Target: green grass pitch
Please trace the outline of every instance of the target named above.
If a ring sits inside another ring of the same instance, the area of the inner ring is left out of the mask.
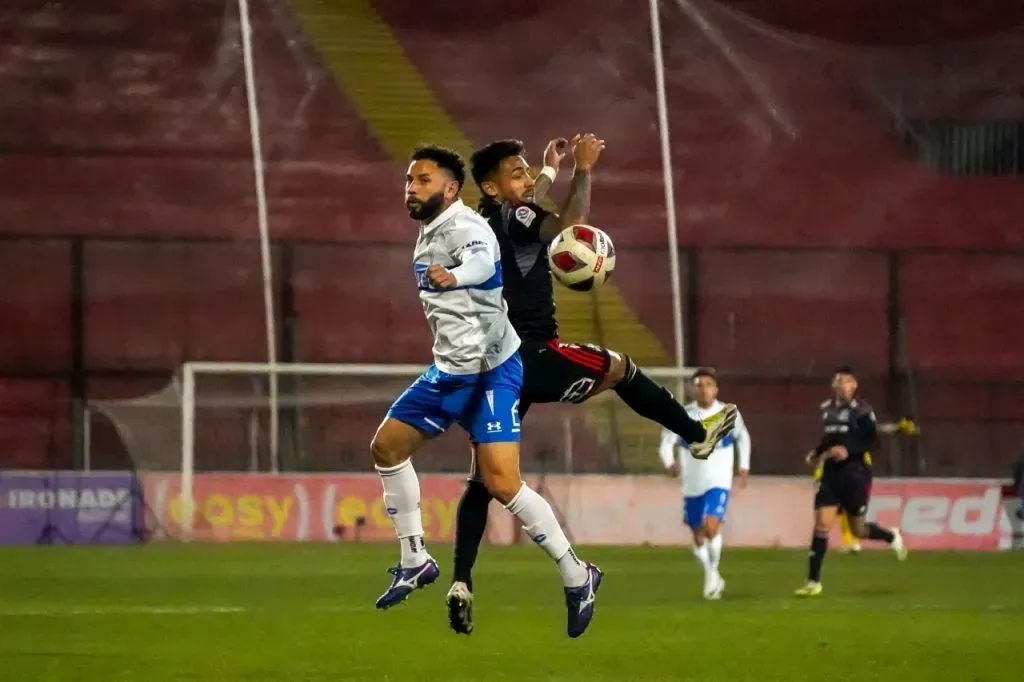
[[[725,549],[722,571],[729,585],[723,602],[700,600],[700,567],[683,548],[581,548],[580,555],[599,563],[607,572],[592,627],[579,641],[566,638],[560,580],[549,559],[534,547],[483,548],[477,577],[476,633],[458,637],[447,628],[443,599],[450,569],[449,547],[432,547],[442,566],[442,579],[390,611],[376,612],[372,603],[389,581],[384,569],[397,557],[395,545],[237,545],[7,548],[0,551],[0,679],[15,682],[213,680],[507,680],[517,682],[547,680],[841,681],[932,681],[983,682],[1020,679],[1024,663],[1024,553],[984,554],[915,553],[902,565],[887,551],[848,557],[834,551],[826,558],[824,596],[809,601],[789,596],[804,578],[806,551]]]

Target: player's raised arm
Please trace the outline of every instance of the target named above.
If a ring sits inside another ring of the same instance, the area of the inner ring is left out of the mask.
[[[558,214],[549,214],[541,224],[539,232],[541,240],[545,242],[552,241],[564,228],[585,222],[589,216],[591,196],[591,172],[605,146],[605,141],[589,133],[585,135],[576,135],[570,144],[575,162],[575,167],[568,194]]]
[[[534,202],[539,203],[545,199],[549,190],[556,178],[557,173],[569,147],[569,142],[564,138],[556,138],[548,142],[544,152],[544,165],[534,181]]]

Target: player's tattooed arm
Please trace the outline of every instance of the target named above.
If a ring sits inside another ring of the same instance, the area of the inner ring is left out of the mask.
[[[563,229],[576,224],[585,223],[590,213],[591,193],[591,171],[606,143],[592,134],[576,135],[570,144],[575,162],[575,167],[568,194],[559,214],[549,214],[540,226],[540,236],[543,241],[552,241]]]
[[[539,174],[535,180],[534,185],[534,203],[541,204],[546,197],[549,190],[553,183],[553,181],[547,174]]]

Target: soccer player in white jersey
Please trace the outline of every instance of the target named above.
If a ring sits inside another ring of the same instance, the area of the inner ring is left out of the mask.
[[[705,599],[720,599],[725,590],[725,582],[718,570],[723,549],[721,525],[724,521],[734,474],[735,459],[738,453],[740,485],[745,487],[750,467],[751,440],[741,414],[737,413],[733,431],[721,441],[706,459],[696,459],[683,439],[669,430],[663,430],[659,455],[668,472],[673,475],[682,475],[683,521],[693,533],[695,555],[703,566],[705,573],[703,595]],[[693,387],[696,400],[684,406],[694,419],[702,420],[724,409],[725,405],[717,399],[719,389],[716,375],[711,369],[701,368],[693,376]]]
[[[518,411],[523,371],[518,352],[520,340],[509,321],[502,293],[501,255],[497,239],[485,220],[458,198],[465,179],[465,163],[456,152],[430,145],[414,150],[406,177],[406,209],[419,226],[413,265],[420,299],[433,338],[434,363],[393,404],[372,440],[371,451],[383,485],[386,512],[394,525],[401,549],[401,563],[390,570],[394,580],[375,605],[381,610],[396,605],[415,590],[436,581],[440,569],[425,547],[420,509],[420,486],[410,458],[426,441],[458,423],[469,434],[481,476],[489,492],[517,518],[531,538],[555,561],[563,579],[570,637],[582,635],[593,617],[595,597],[603,577],[600,569],[577,558],[547,501],[524,483],[519,474],[520,425]]]

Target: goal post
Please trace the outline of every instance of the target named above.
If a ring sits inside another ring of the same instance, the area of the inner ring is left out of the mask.
[[[419,364],[347,364],[228,362],[190,362],[184,364],[162,390],[130,399],[93,401],[88,410],[109,419],[136,469],[144,473],[168,473],[180,476],[176,502],[182,540],[192,539],[196,514],[196,476],[200,473],[277,473],[270,456],[275,450],[282,461],[279,470],[294,473],[371,471],[368,449],[374,430],[395,398],[427,368]],[[620,435],[601,431],[602,404],[614,399],[610,391],[587,402],[588,409],[575,405],[554,405],[532,410],[523,434],[524,473],[549,470],[561,474],[577,471],[606,472],[615,469],[617,448],[623,447]],[[446,436],[430,441],[418,457],[420,473],[465,473],[470,465],[466,439]],[[693,373],[691,369],[647,368],[647,373],[671,390]],[[653,448],[659,426],[639,419],[645,448]]]

